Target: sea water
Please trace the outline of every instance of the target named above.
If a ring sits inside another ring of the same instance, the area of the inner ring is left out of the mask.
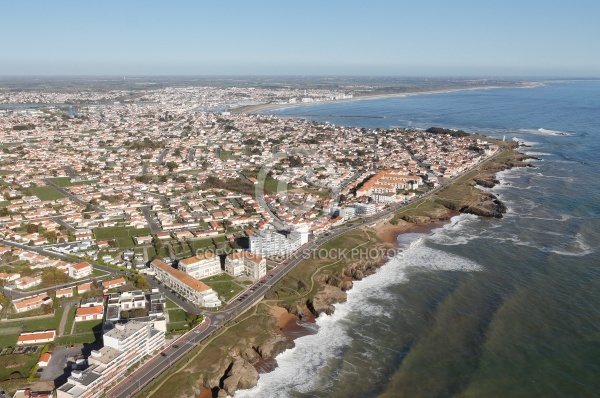
[[[520,150],[540,159],[531,162],[536,168],[519,168],[499,173],[500,184],[490,190],[509,206],[503,219],[487,219],[461,214],[433,233],[400,235],[398,244],[405,249],[373,275],[355,284],[346,303],[336,305],[335,314],[317,318],[318,333],[296,339],[296,347],[277,356],[278,367],[272,373],[262,374],[257,387],[235,395],[245,397],[587,397],[600,396],[600,140],[600,81],[549,82],[543,86],[525,89],[489,89],[427,95],[315,104],[265,112],[358,127],[450,127],[526,143]]]

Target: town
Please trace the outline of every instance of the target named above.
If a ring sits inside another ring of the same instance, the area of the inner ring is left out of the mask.
[[[16,397],[41,396],[76,397],[100,397],[128,373],[186,333],[208,327],[207,314],[231,308],[303,246],[345,224],[377,214],[395,204],[410,203],[497,152],[499,148],[483,139],[446,129],[415,130],[402,128],[374,130],[263,115],[230,112],[231,108],[264,103],[279,104],[348,99],[354,92],[319,90],[184,87],[130,92],[87,92],[65,93],[21,92],[1,93],[0,103],[28,105],[0,109],[0,183],[4,200],[0,201],[0,386],[10,385]]]

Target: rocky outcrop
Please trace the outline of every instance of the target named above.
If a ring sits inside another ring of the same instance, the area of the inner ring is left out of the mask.
[[[316,316],[319,316],[322,312],[330,316],[335,310],[333,305],[337,303],[345,302],[347,298],[347,294],[338,287],[325,284],[321,290],[311,299],[307,300],[307,305],[310,311]]]
[[[222,381],[221,387],[228,395],[233,396],[238,389],[246,389],[254,387],[257,383],[259,376],[258,372],[253,365],[243,358],[238,356],[234,360],[229,370]]]
[[[254,348],[259,355],[264,359],[274,359],[278,355],[288,349],[295,348],[295,343],[291,340],[284,336],[279,334],[273,334],[266,342]]]

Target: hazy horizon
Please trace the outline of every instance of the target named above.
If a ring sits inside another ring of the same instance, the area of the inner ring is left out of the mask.
[[[180,1],[175,4],[151,1],[84,3],[68,0],[56,2],[35,2],[26,0],[3,4],[4,15],[11,15],[0,28],[6,40],[0,59],[0,76],[23,76],[329,76],[532,77],[600,77],[600,28],[594,17],[600,13],[600,4],[591,1],[551,4],[535,1],[525,3],[514,1],[490,4],[471,1],[444,2],[436,1],[421,4],[380,1],[368,4],[356,1],[336,2],[307,1],[297,5],[265,0],[259,4]]]

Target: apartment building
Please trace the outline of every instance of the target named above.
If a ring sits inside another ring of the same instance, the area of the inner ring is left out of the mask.
[[[103,395],[106,388],[123,377],[128,368],[135,364],[145,356],[149,355],[165,346],[165,332],[154,329],[150,324],[133,320],[123,324],[116,324],[113,329],[103,335],[104,347],[93,351],[88,359],[89,368],[83,371],[73,371],[66,383],[57,389],[57,398],[95,398]]]
[[[247,251],[242,252],[236,252],[227,256],[225,260],[225,272],[232,276],[236,277],[246,275],[256,279],[259,279],[266,275],[266,259],[260,256]]]
[[[218,298],[217,294],[207,285],[201,282],[184,272],[172,267],[160,260],[156,259],[151,262],[151,268],[155,274],[155,278],[167,286],[175,291],[193,304],[200,307],[210,307],[212,308],[221,306],[221,302]]]
[[[219,256],[211,252],[207,252],[189,258],[183,259],[179,261],[178,269],[188,274],[197,279],[201,279],[222,273],[221,265]]]
[[[90,263],[86,262],[80,262],[80,263],[73,265],[68,268],[68,273],[69,277],[71,277],[75,279],[81,279],[85,277],[90,276],[92,273],[93,269]]]
[[[297,231],[282,231],[266,230],[250,236],[250,251],[254,254],[264,257],[277,256],[284,256],[292,253],[302,246],[302,234]]]

